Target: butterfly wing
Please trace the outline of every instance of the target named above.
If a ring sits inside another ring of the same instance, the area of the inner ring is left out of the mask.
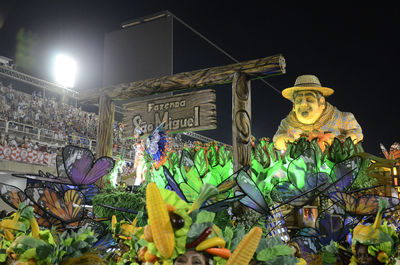
[[[57,155],[56,158],[56,166],[58,177],[61,178],[67,179],[68,177],[68,176],[65,169],[64,165],[63,158],[61,155]]]
[[[50,188],[62,193],[70,189],[73,189],[77,187],[73,185],[64,184],[56,182],[52,182],[55,181],[59,181],[57,180],[69,182],[71,181],[67,178],[62,179],[55,176],[48,172],[45,174],[43,171],[39,170],[39,176],[40,176],[42,180],[38,180],[28,179],[27,183],[27,187],[45,187]]]
[[[82,177],[84,178],[79,180],[79,184],[85,185],[89,185],[93,184],[98,180],[104,176],[111,172],[111,171],[114,167],[114,161],[112,158],[108,157],[102,157],[98,159],[97,159],[93,166],[89,171],[86,176]],[[73,179],[76,179],[73,174]],[[79,173],[78,172],[78,176],[81,177]],[[79,172],[79,170],[76,171]]]
[[[88,149],[70,145],[67,145],[63,150],[62,155],[65,171],[68,177],[75,185],[79,185],[81,181],[86,175],[92,167],[94,159],[92,152]]]
[[[287,203],[295,207],[301,207],[307,204],[310,200],[311,199],[307,196],[298,196],[302,194],[303,194],[296,186],[289,182],[280,182],[275,185],[272,189],[270,193],[270,197],[274,202],[282,204]]]
[[[306,227],[301,229],[296,233],[295,237],[314,237],[319,239],[320,237],[319,231],[311,227]]]
[[[240,195],[225,199],[226,200],[219,201],[215,203],[211,204],[208,205],[200,208],[202,210],[204,210],[212,212],[218,212],[226,209],[230,206],[235,202],[243,198],[244,194]]]
[[[388,205],[385,210],[393,208],[399,204],[400,200],[394,197],[387,197],[375,195],[364,195],[358,198],[346,193],[340,192],[335,192],[330,194],[330,198],[335,202],[339,203],[344,209],[347,214],[354,216],[360,216],[375,215],[379,208],[379,200],[383,199],[387,201]]]
[[[102,235],[106,234],[106,227],[101,223],[91,218],[83,218],[79,223],[79,227],[89,228],[93,231],[98,235]]]
[[[333,192],[329,194],[329,198],[335,203],[342,207],[343,208],[345,212],[350,214],[355,213],[357,206],[357,200],[355,197],[350,194],[349,194],[342,192]]]
[[[64,184],[71,185],[72,183],[69,179],[55,178],[50,178],[42,172],[43,174],[44,175],[36,174],[13,174],[11,175],[20,178],[24,178],[24,179],[40,181],[47,182]]]
[[[297,236],[292,240],[295,241],[297,243],[304,257],[305,253],[313,254],[317,254],[320,251],[321,247],[320,243],[318,238],[313,236]]]
[[[118,244],[113,237],[111,233],[106,233],[108,234],[104,235],[97,240],[93,246],[95,249],[101,252],[109,252],[111,251],[118,246]]]
[[[302,256],[306,262],[306,264],[322,264],[322,260],[320,255],[319,254],[321,247],[320,241],[317,237],[309,236],[297,236],[293,238],[293,241],[297,243],[301,252]]]
[[[30,205],[31,203],[30,201],[22,190],[15,186],[3,183],[0,183],[0,195],[4,202],[6,203],[13,208],[17,210],[20,203],[25,203],[26,205]]]
[[[245,170],[240,170],[237,175],[236,177],[236,181],[241,190],[262,209],[264,213],[269,213],[269,208],[267,204],[263,195],[256,184]]]
[[[42,227],[48,228],[49,229],[53,227],[57,230],[55,231],[63,231],[65,228],[64,223],[60,220],[51,216],[48,215],[43,212],[43,214],[41,215],[35,215],[37,221],[39,226]]]
[[[345,219],[342,215],[337,215],[324,212],[319,215],[317,219],[316,226],[317,226],[320,237],[321,244],[325,246],[330,244],[331,241],[340,242],[350,231],[350,225],[345,225]]]
[[[362,161],[362,157],[354,156],[338,163],[332,168],[330,175],[329,174],[330,179],[329,179],[332,184],[326,192],[327,193],[333,192],[335,191],[346,192],[354,182],[358,175]]]
[[[96,185],[89,185],[85,186],[70,186],[74,188],[69,188],[78,190],[84,194],[86,200],[86,204],[91,205],[92,205],[92,200],[96,194],[98,194],[100,190]],[[64,192],[68,190],[63,191]]]
[[[98,206],[99,206],[110,209],[117,211],[129,213],[136,214],[140,213],[139,212],[134,210],[128,209],[125,208],[112,206],[103,204],[99,204]]]
[[[164,174],[165,177],[172,191],[175,191],[180,198],[187,202],[187,200],[185,196],[180,188],[178,183],[176,182],[174,178],[169,171],[165,166],[163,166]]]
[[[58,193],[54,190],[47,188],[27,188],[25,192],[28,198],[35,202],[45,213],[66,223],[72,223],[80,220],[83,218],[84,212],[85,196],[80,192],[76,190],[69,190],[63,194]]]
[[[389,152],[389,158],[387,159],[399,160],[400,158],[400,143],[396,142],[394,142],[391,146]]]
[[[265,208],[264,210],[259,204],[258,204],[248,196],[245,196],[246,195],[238,191],[236,192],[235,193],[235,197],[242,196],[243,196],[239,201],[242,204],[262,214],[266,214]]]

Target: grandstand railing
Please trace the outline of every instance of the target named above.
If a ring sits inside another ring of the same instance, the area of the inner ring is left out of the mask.
[[[7,134],[13,133],[22,136],[26,136],[34,140],[46,143],[49,147],[58,145],[51,144],[51,142],[60,144],[58,146],[63,146],[67,142],[76,143],[78,139],[80,141],[79,146],[87,148],[94,152],[96,148],[96,140],[72,134],[66,135],[64,139],[59,139],[54,136],[58,133],[52,130],[36,127],[32,125],[11,121],[0,119],[0,131],[3,131]],[[124,151],[124,157],[130,159],[134,159],[134,153],[130,150]],[[122,146],[117,146],[119,147],[114,150],[114,154],[118,155],[122,153]]]

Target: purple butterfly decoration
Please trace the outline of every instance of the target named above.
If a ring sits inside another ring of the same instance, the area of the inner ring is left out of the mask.
[[[114,165],[114,160],[109,157],[101,157],[95,161],[92,153],[89,149],[68,145],[63,150],[63,158],[65,170],[68,177],[74,185],[89,185],[93,184],[98,180],[107,174],[113,169]]]

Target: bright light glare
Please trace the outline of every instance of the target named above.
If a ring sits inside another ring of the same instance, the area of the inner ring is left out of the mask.
[[[72,58],[65,55],[57,55],[55,59],[55,67],[54,71],[55,75],[55,82],[61,85],[69,88],[73,88],[75,83],[75,77],[77,68],[77,64],[76,63]]]

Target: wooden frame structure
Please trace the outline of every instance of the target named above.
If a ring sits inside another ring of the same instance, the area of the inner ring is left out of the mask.
[[[232,82],[232,135],[234,159],[234,169],[235,171],[244,166],[251,166],[251,95],[250,80],[264,78],[285,73],[286,62],[283,56],[279,54],[272,56],[238,63],[229,65],[209,68],[188,72],[180,73],[168,76],[120,84],[85,92],[80,95],[80,101],[83,103],[92,103],[99,102],[99,125],[97,139],[97,146],[96,153],[97,157],[104,156],[112,156],[113,121],[115,108],[114,101],[122,100],[132,98],[137,98],[154,94],[160,93],[227,83]]]

